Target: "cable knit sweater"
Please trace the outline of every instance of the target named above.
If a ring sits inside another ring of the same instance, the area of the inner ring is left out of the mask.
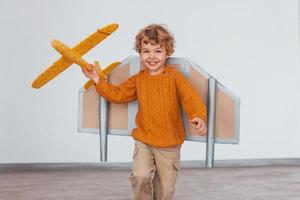
[[[194,90],[190,84],[180,72],[170,66],[165,66],[163,72],[157,75],[150,75],[146,69],[142,70],[137,74],[131,77],[125,82],[117,86],[107,83],[104,79],[100,78],[99,82],[96,86],[96,90],[98,93],[109,101],[115,103],[123,103],[132,101],[137,98],[138,102],[138,110],[135,121],[137,126],[132,132],[133,138],[146,144],[158,147],[169,147],[184,143],[185,136],[180,108],[180,104],[182,105],[189,119],[196,117],[199,117],[207,122],[206,108],[198,93]]]

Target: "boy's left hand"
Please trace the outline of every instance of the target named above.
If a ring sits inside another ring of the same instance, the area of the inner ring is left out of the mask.
[[[196,125],[195,127],[198,134],[199,133],[200,135],[204,135],[203,136],[207,134],[207,128],[206,124],[201,118],[197,117],[194,118],[188,121]]]

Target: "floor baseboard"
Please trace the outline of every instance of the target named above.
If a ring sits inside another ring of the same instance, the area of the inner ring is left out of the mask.
[[[131,169],[131,162],[124,162],[120,163],[114,162],[100,162],[98,163],[0,163],[0,169],[43,169],[43,168],[47,169],[52,168],[52,169],[71,168],[100,168],[113,170],[114,169]],[[280,165],[285,166],[300,166],[300,158],[276,158],[272,159],[246,159],[224,160],[215,160],[214,165],[215,168],[222,167],[245,167],[268,166],[276,166]],[[191,161],[181,161],[181,168],[205,168],[205,161],[197,161],[193,160]]]

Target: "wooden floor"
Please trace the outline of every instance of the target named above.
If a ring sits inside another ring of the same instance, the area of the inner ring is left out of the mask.
[[[0,200],[65,200],[125,200],[132,199],[131,187],[127,177],[130,171],[130,165],[98,164],[50,164],[6,165],[1,164],[0,167]],[[300,200],[300,165],[245,166],[233,167],[218,167],[211,169],[184,164],[178,177],[174,199],[177,200],[279,200]]]

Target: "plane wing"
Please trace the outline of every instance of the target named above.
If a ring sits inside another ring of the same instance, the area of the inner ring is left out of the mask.
[[[111,34],[118,28],[118,24],[111,24],[109,25],[97,30],[97,31],[88,37],[73,48],[72,47],[72,51],[74,51],[80,56],[84,55],[85,54],[91,49],[94,47]]]
[[[85,54],[94,47],[107,37],[112,33],[118,28],[118,24],[114,23],[97,30],[97,31],[82,41],[73,48],[72,47],[72,51],[76,52],[77,55],[81,56]],[[74,63],[65,57],[63,56],[60,58],[49,67],[43,72],[33,81],[32,86],[34,88],[39,88],[41,87],[54,78],[59,74],[69,67],[69,66]]]

